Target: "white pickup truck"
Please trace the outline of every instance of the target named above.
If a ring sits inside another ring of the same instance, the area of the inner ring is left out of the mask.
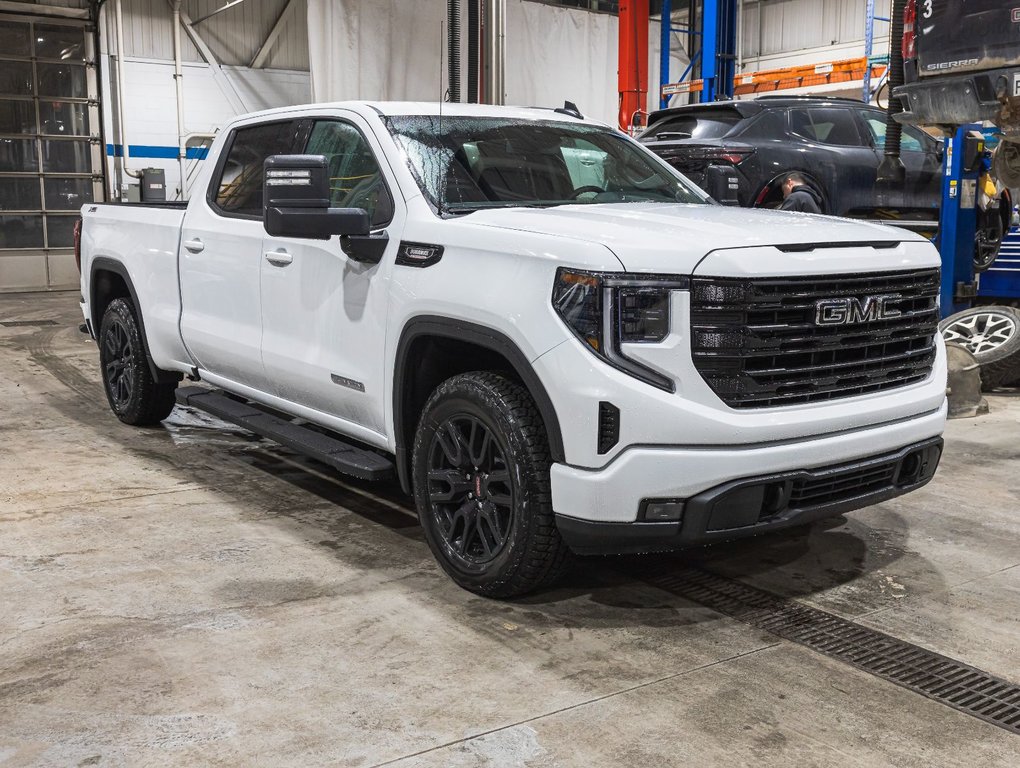
[[[672,549],[772,531],[852,510],[914,490],[933,478],[941,453],[946,409],[946,356],[938,333],[939,255],[930,243],[903,231],[848,220],[720,207],[640,144],[573,111],[360,101],[279,109],[240,118],[220,131],[190,203],[179,205],[91,204],[83,207],[79,247],[84,318],[99,347],[103,379],[113,413],[129,424],[152,424],[168,416],[176,401],[216,414],[361,478],[396,477],[415,501],[428,544],[445,570],[460,586],[488,596],[518,595],[554,581],[570,553],[616,553]],[[177,386],[184,376],[208,386]]]

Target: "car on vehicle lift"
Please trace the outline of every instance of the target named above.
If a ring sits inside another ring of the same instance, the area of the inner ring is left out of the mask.
[[[782,201],[781,181],[790,171],[799,171],[824,200],[824,213],[866,219],[893,218],[927,221],[937,220],[941,189],[942,143],[919,129],[905,127],[902,145],[907,184],[895,191],[876,188],[877,173],[885,146],[886,112],[858,101],[846,99],[788,96],[771,96],[750,100],[681,106],[653,112],[639,140],[719,201],[749,207],[777,207]]]
[[[908,130],[915,126],[935,127],[950,135],[965,124],[995,124],[999,140],[992,159],[991,176],[998,186],[986,204],[978,194],[978,239],[990,243],[1010,229],[1016,188],[1020,185],[1020,7],[997,0],[898,0],[892,13],[903,21],[902,51],[904,84],[893,90],[903,109],[894,118]],[[1016,261],[1018,234],[1000,238],[1004,258],[996,265],[1001,248],[978,250],[974,272],[991,268],[987,282],[980,280],[974,307],[946,318],[940,326],[946,341],[966,347],[979,363],[985,389],[1020,384],[1020,318]]]

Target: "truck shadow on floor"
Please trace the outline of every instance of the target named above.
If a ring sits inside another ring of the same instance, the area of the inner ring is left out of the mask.
[[[847,585],[868,575],[883,572],[905,556],[916,559],[906,546],[910,523],[890,507],[883,512],[881,528],[872,527],[850,514],[763,536],[672,553],[614,557],[576,557],[568,574],[554,587],[512,602],[519,605],[546,606],[587,594],[608,607],[627,608],[639,606],[629,598],[619,596],[617,588],[642,582],[642,574],[672,572],[693,566],[789,597],[806,597]],[[418,551],[401,553],[415,559],[429,554],[411,501],[395,482],[373,483],[340,476],[319,463],[271,443],[262,442],[257,450],[232,451],[233,456],[254,469],[301,492],[344,509],[369,524],[393,531]],[[324,530],[320,544],[334,549],[338,557],[344,558],[346,527],[337,521]],[[299,508],[280,513],[300,521],[305,517]],[[910,570],[933,571],[925,563],[911,562]]]
[[[431,559],[411,501],[395,482],[369,483],[341,477],[331,469],[280,446],[190,409],[177,408],[163,426],[148,430],[123,429],[108,412],[100,385],[81,370],[93,364],[94,348],[78,346],[71,358],[53,351],[78,340],[67,330],[43,329],[18,339],[28,358],[70,389],[66,397],[53,392],[50,403],[60,412],[103,433],[124,430],[118,439],[125,448],[146,456],[194,482],[220,490],[252,510],[252,515],[277,515],[310,527],[309,538],[332,551],[335,557],[374,569],[428,568],[445,580]],[[636,608],[647,601],[624,588],[641,583],[637,571],[667,573],[683,567],[699,567],[792,597],[805,597],[846,585],[887,567],[904,555],[908,524],[897,515],[889,515],[889,524],[873,530],[852,515],[758,538],[670,554],[627,558],[580,557],[558,586],[515,602],[521,605],[550,606],[585,593],[605,608]],[[395,534],[373,544],[358,538],[379,535],[379,528]],[[344,517],[345,510],[362,522],[355,531]],[[383,552],[383,557],[365,557],[363,551]]]

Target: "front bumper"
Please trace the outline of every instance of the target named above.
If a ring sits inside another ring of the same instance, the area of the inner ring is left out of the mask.
[[[899,122],[919,126],[940,126],[953,127],[969,123],[992,122],[1005,132],[1015,132],[1020,129],[1020,98],[1014,95],[1015,84],[1014,77],[1020,74],[1020,68],[1011,67],[982,72],[951,76],[933,75],[897,88],[893,95],[901,99],[904,111],[894,117]]]
[[[684,500],[682,518],[675,522],[645,522],[619,523],[590,521],[557,514],[556,521],[562,538],[577,554],[616,554],[674,550],[690,546],[753,536],[807,523],[871,505],[911,492],[930,482],[941,458],[943,443],[942,438],[932,438],[893,452],[834,466],[751,477],[722,484]]]
[[[942,400],[934,410],[861,429],[835,431],[816,437],[778,439],[770,442],[729,445],[644,445],[632,443],[620,451],[603,467],[591,469],[557,463],[551,469],[552,502],[555,513],[576,519],[607,523],[631,523],[637,521],[643,499],[691,499],[705,491],[741,478],[777,475],[851,463],[886,454],[941,436],[945,426],[947,407],[943,388]]]

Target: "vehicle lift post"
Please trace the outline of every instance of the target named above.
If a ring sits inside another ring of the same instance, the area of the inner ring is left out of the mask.
[[[959,128],[954,136],[946,140],[939,233],[936,239],[942,261],[941,313],[944,318],[969,308],[977,293],[974,269],[974,246],[977,227],[977,200],[978,180],[983,170],[985,141],[978,125],[964,125]]]

